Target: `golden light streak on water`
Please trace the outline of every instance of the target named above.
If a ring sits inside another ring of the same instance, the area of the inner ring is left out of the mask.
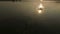
[[[42,3],[40,3],[40,5],[38,7],[38,13],[40,13],[41,14],[44,9],[44,7]]]
[[[38,14],[39,12],[41,15],[42,11],[43,10],[38,10]]]

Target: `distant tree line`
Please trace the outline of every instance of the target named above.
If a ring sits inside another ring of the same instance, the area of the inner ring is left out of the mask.
[[[20,0],[0,0],[1,1],[22,1]]]
[[[1,1],[22,1],[20,0],[0,0]],[[60,1],[60,0],[44,0],[47,1]]]

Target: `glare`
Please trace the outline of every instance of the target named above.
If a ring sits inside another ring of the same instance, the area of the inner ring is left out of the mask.
[[[38,10],[38,14],[39,12],[41,15],[42,11],[43,10]]]
[[[43,13],[44,9],[43,2],[43,0],[40,0],[40,5],[38,7],[38,12],[39,14]]]
[[[44,8],[41,2],[38,8]]]
[[[38,13],[41,14],[44,9],[43,5],[42,4],[41,2],[40,5],[38,7]]]
[[[39,0],[42,2],[44,0]]]

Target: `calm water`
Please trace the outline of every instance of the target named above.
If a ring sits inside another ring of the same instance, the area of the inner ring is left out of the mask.
[[[38,14],[37,11],[38,10],[36,10],[40,3],[38,2],[6,2],[2,1],[4,2],[0,2],[0,28],[1,26],[0,31],[3,32],[11,32],[9,33],[8,34],[12,33],[10,34],[60,34],[60,3],[58,3],[54,1],[46,1],[43,3],[45,8],[44,10],[46,11],[42,14]]]

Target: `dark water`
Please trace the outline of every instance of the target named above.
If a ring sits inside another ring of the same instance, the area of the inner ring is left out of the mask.
[[[41,14],[38,14],[36,10],[36,9],[39,4],[39,2],[6,2],[2,1],[4,2],[0,2],[0,32],[4,32],[2,34],[6,33],[7,34],[60,34],[60,3],[53,2],[49,2],[49,1],[44,3],[45,9],[45,13]]]

